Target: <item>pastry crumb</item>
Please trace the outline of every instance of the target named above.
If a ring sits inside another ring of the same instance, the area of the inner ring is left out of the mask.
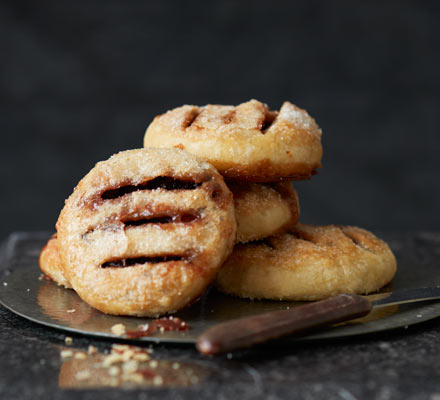
[[[138,354],[134,354],[133,359],[137,361],[148,361],[150,358],[148,354],[144,353],[140,353]]]
[[[90,371],[86,370],[81,370],[83,371],[78,371],[75,376],[77,380],[83,380],[87,379],[91,377],[91,375]]]
[[[120,368],[116,366],[111,366],[108,370],[108,374],[111,376],[115,376],[119,375],[120,371]]]
[[[180,368],[180,364],[176,362],[172,364],[172,368],[175,369],[179,369]]]
[[[116,324],[111,327],[111,332],[116,335],[121,336],[125,334],[126,328],[124,324],[118,323],[120,324]]]
[[[121,355],[119,354],[111,354],[107,356],[106,356],[102,364],[104,367],[108,367],[115,363],[118,363],[123,361],[123,359]]]
[[[153,379],[153,384],[156,386],[161,386],[163,383],[163,378],[160,376],[155,376]]]
[[[73,352],[70,350],[64,350],[60,352],[61,359],[62,358],[69,358],[73,356]]]

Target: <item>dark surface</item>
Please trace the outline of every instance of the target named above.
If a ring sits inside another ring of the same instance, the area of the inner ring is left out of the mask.
[[[0,178],[2,183],[0,239],[15,230],[52,230],[65,199],[82,176],[97,162],[120,150],[142,146],[143,131],[155,115],[185,103],[219,103],[236,104],[254,97],[277,109],[286,98],[307,109],[323,128],[324,156],[322,171],[309,182],[298,184],[303,222],[353,224],[372,229],[437,229],[440,225],[438,206],[440,199],[438,152],[440,148],[440,95],[440,51],[440,7],[437,1],[396,0],[384,1],[243,1],[193,2],[171,1],[29,1],[1,0],[0,5]]]
[[[58,387],[66,378],[66,366],[60,358],[60,350],[66,347],[64,343],[65,334],[55,330],[44,328],[20,318],[0,306],[0,396],[1,400],[16,399],[88,399],[99,398],[118,399],[125,397],[144,399],[183,399],[204,398],[227,399],[237,398],[244,399],[347,399],[421,399],[438,400],[440,396],[440,322],[439,318],[418,325],[386,333],[348,339],[307,344],[277,343],[240,352],[230,357],[204,357],[198,354],[192,346],[155,345],[153,355],[155,359],[177,361],[190,364],[204,371],[204,376],[199,383],[181,389],[159,388],[128,389],[64,390]],[[423,268],[439,268],[440,244],[440,233],[419,232],[393,235],[392,244],[400,263],[405,260],[414,262],[414,280]],[[95,345],[102,351],[110,348],[111,342],[73,336],[72,349],[86,350],[89,344]]]

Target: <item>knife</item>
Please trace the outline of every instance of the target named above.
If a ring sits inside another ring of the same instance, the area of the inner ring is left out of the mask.
[[[440,299],[440,286],[400,290],[395,292],[377,294],[369,296],[363,296],[351,294],[342,294],[323,300],[313,302],[286,310],[275,311],[229,321],[215,325],[205,331],[197,338],[196,347],[202,354],[211,355],[231,352],[240,349],[245,348],[277,338],[295,333],[302,333],[308,330],[365,316],[371,312],[373,308],[417,302]]]

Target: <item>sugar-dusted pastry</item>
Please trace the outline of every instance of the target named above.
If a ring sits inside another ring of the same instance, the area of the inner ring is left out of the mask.
[[[226,182],[233,194],[236,218],[237,220],[237,242],[244,243],[265,238],[277,234],[283,233],[297,223],[300,212],[297,193],[290,182],[282,182],[266,184],[256,183],[240,183]]]
[[[59,285],[68,288],[72,288],[65,276],[58,250],[57,241],[57,235],[55,232],[51,237],[43,248],[40,254],[39,259],[39,264],[40,268],[43,273],[54,281]]]
[[[215,166],[222,175],[229,179],[258,182],[268,182],[280,180],[289,180],[308,179],[321,165],[322,150],[320,129],[313,118],[304,110],[288,102],[284,103],[279,111],[270,111],[266,105],[256,100],[252,100],[237,106],[209,105],[202,107],[187,105],[174,109],[156,117],[147,129],[144,138],[144,147],[179,148],[203,158]]]
[[[213,280],[218,270],[230,252],[235,239],[236,227],[232,195],[218,172],[209,164],[189,154],[177,149],[156,149],[147,148],[121,152],[98,164],[79,182],[72,195],[68,198],[57,222],[58,246],[66,278],[81,298],[92,306],[106,313],[143,316],[154,316],[178,310],[196,299]]]
[[[217,277],[216,285],[220,291],[245,298],[284,300],[316,300],[342,293],[364,294],[376,291],[391,281],[396,271],[396,259],[387,244],[368,231],[355,227],[345,226],[317,226],[298,224],[293,230],[281,236],[268,238],[260,242],[236,245],[233,252],[220,271]]]

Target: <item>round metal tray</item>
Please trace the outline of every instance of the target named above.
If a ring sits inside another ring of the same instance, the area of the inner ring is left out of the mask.
[[[0,303],[9,310],[36,323],[70,332],[101,337],[124,339],[111,333],[111,327],[116,324],[124,324],[127,330],[135,330],[139,325],[151,322],[148,318],[125,317],[106,315],[94,309],[81,300],[74,291],[57,286],[54,282],[41,279],[41,273],[38,267],[39,252],[49,236],[46,232],[29,234],[13,234],[3,246],[3,262],[7,265],[0,281]],[[183,332],[172,332],[156,333],[149,336],[128,340],[147,342],[195,343],[197,336],[213,325],[227,320],[300,305],[305,303],[294,302],[254,301],[239,299],[223,295],[211,288],[199,301],[175,315],[188,323],[190,330]],[[440,302],[430,302],[386,307],[375,310],[367,316],[305,335],[293,335],[287,338],[288,341],[305,341],[338,338],[371,333],[403,327],[429,320],[440,315]],[[401,259],[399,263],[398,272],[391,287],[383,289],[387,291],[413,287],[431,286],[440,284],[440,276],[438,268],[431,266],[422,267],[411,264],[409,260]]]

